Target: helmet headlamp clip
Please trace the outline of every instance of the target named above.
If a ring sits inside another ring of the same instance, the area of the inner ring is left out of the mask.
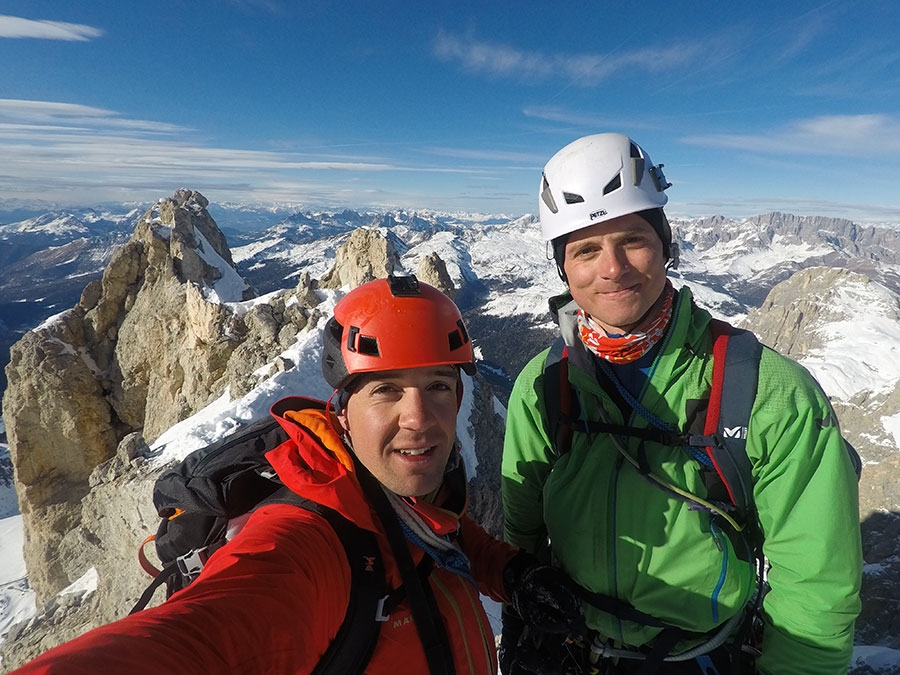
[[[666,178],[662,170],[664,164],[661,164],[650,167],[649,173],[654,182],[656,189],[660,192],[662,192],[672,185]]]
[[[407,297],[420,295],[419,282],[415,276],[397,276],[389,275],[387,278],[390,290],[392,296],[397,297]]]

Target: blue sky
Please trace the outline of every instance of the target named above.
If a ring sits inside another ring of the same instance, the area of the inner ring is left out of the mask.
[[[512,214],[536,213],[537,186],[543,164],[558,149],[581,135],[606,131],[627,132],[667,169],[670,215],[742,217],[773,210],[900,223],[900,40],[900,4],[876,0],[721,3],[673,0],[663,3],[440,2],[240,0],[159,0],[155,2],[32,0],[0,3],[0,199],[39,199],[69,205],[157,199],[182,186],[200,190],[213,202],[285,202],[307,207],[397,207]]]

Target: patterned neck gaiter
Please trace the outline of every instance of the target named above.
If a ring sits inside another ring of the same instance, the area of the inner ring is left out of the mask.
[[[668,279],[662,294],[643,321],[631,332],[621,336],[611,337],[600,327],[580,308],[577,313],[577,320],[580,338],[586,348],[599,357],[616,364],[632,362],[642,357],[663,337],[672,315],[675,292],[671,283]]]

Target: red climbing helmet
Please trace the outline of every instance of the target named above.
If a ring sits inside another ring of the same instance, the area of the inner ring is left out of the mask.
[[[416,276],[391,276],[363,284],[344,296],[335,306],[334,315],[327,323],[323,335],[322,371],[326,381],[336,389],[344,389],[356,374],[370,372],[440,365],[460,365],[470,376],[475,373],[474,351],[460,312],[452,300],[437,289],[417,280]]]

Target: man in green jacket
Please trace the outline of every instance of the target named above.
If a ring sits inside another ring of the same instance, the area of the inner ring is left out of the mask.
[[[638,144],[622,134],[599,134],[578,139],[551,157],[542,174],[539,203],[543,237],[552,243],[557,266],[569,293],[552,302],[566,347],[569,388],[575,402],[569,446],[560,452],[547,427],[560,416],[558,396],[547,402],[544,378],[549,349],[535,356],[518,376],[509,403],[503,459],[503,498],[506,540],[558,565],[587,590],[583,607],[592,636],[565,644],[522,626],[511,611],[505,615],[500,661],[507,672],[838,674],[847,672],[858,612],[862,561],[858,512],[858,456],[842,437],[829,401],[813,377],[800,365],[764,347],[760,358],[758,387],[745,434],[754,512],[743,522],[712,496],[714,481],[705,480],[713,471],[683,446],[667,444],[649,432],[638,438],[633,429],[652,429],[684,434],[703,430],[713,368],[711,314],[695,305],[688,287],[675,290],[666,273],[677,253],[663,208],[669,183]],[[621,433],[596,431],[597,424],[622,425]]]

